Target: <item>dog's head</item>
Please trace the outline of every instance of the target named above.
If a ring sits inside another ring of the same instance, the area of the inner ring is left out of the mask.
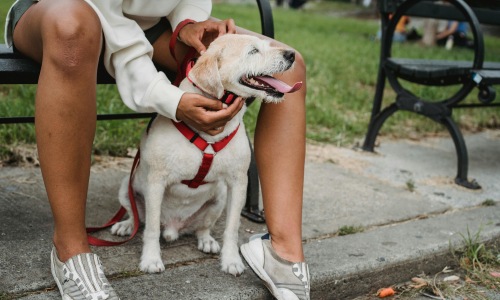
[[[246,99],[253,97],[260,99],[266,102],[278,102],[282,100],[285,93],[290,93],[300,89],[302,82],[295,83],[293,87],[272,77],[273,75],[284,72],[292,67],[295,60],[295,54],[293,50],[271,46],[269,41],[260,39],[250,35],[229,34],[219,37],[211,43],[206,52],[200,56],[197,62],[188,75],[189,79],[205,92],[221,99],[225,91],[230,91]]]

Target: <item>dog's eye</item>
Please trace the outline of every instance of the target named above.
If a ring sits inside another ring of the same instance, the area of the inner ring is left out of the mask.
[[[250,50],[248,54],[252,55],[257,53],[260,51],[256,48],[254,48]]]

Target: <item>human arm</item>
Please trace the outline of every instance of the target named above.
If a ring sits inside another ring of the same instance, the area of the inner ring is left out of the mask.
[[[94,7],[100,18],[106,42],[105,46],[104,63],[109,73],[115,77],[120,94],[125,104],[135,111],[146,112],[157,112],[176,121],[181,120],[186,121],[199,130],[206,129],[210,122],[214,124],[213,128],[224,120],[234,115],[232,110],[224,110],[216,114],[214,110],[220,109],[212,104],[213,100],[197,96],[197,102],[198,107],[194,107],[194,102],[186,101],[194,96],[187,95],[168,80],[164,73],[157,71],[151,59],[153,48],[147,40],[137,22],[125,16],[120,8],[123,4],[123,0],[110,0],[106,1],[88,0]],[[208,18],[208,12],[203,13],[203,10],[198,10],[195,21]],[[144,10],[146,14],[153,14],[153,11],[148,12],[148,7],[142,6],[136,9]],[[182,98],[185,105],[179,105]],[[135,9],[127,7],[128,12]],[[193,105],[192,110],[187,107]],[[162,12],[156,12],[159,16]]]
[[[171,84],[163,72],[158,72],[152,60],[153,47],[145,37],[142,29],[136,22],[127,16],[130,15],[163,16],[178,9],[174,1],[164,1],[161,5],[156,2],[146,3],[130,1],[126,3],[122,0],[109,0],[105,1],[93,0],[86,0],[94,9],[99,16],[105,39],[104,63],[109,73],[115,78],[119,92],[124,103],[133,110],[141,112],[156,112],[175,120],[178,104],[184,92]],[[205,5],[194,11],[191,16],[196,21],[202,21],[207,19],[212,5]],[[206,3],[211,1],[187,0],[180,3],[201,2]],[[126,17],[123,12],[123,8],[128,14]],[[175,14],[181,16],[184,14]]]
[[[436,39],[442,39],[447,37],[451,35],[456,32],[458,27],[459,23],[458,21],[452,21],[447,27],[444,31],[440,32],[436,35]]]

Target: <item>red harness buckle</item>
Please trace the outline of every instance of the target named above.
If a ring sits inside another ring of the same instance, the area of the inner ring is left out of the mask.
[[[180,182],[187,185],[191,188],[198,188],[200,185],[208,183],[204,179],[208,173],[212,164],[215,154],[223,149],[232,139],[236,134],[239,128],[239,126],[229,135],[221,140],[211,144],[206,141],[202,138],[194,131],[183,122],[176,122],[172,120],[175,127],[193,144],[199,149],[203,152],[203,157],[202,162],[199,168],[197,173],[193,179],[189,180],[183,180]],[[210,145],[215,153],[207,153],[203,151]]]

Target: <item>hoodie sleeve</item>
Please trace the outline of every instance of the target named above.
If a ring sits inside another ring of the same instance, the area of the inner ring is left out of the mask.
[[[212,4],[211,0],[181,0],[175,8],[167,17],[173,29],[175,29],[178,24],[187,19],[191,19],[199,22],[207,20],[211,14]]]
[[[123,0],[116,0],[96,1],[86,0],[94,9],[100,18],[105,40],[104,63],[108,72],[115,78],[118,89],[124,103],[134,111],[143,112],[156,112],[176,121],[176,112],[178,104],[184,92],[172,84],[163,72],[158,72],[152,61],[153,48],[145,36],[142,30],[135,21],[124,16],[122,10]],[[184,2],[207,2],[190,0],[181,2],[174,10],[182,17],[187,15],[191,18],[209,18],[205,13],[201,13],[201,8],[195,9],[192,15]]]

